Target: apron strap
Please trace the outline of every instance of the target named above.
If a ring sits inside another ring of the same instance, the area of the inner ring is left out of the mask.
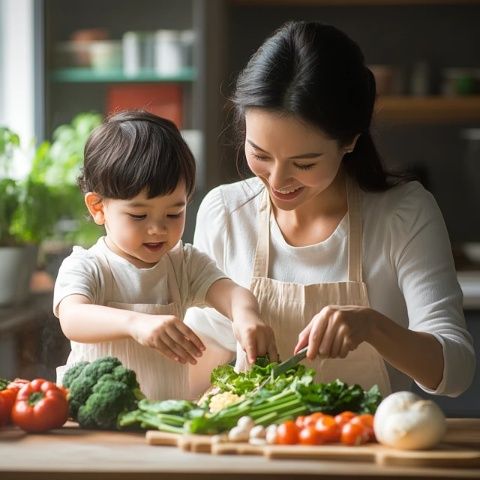
[[[347,192],[348,214],[348,281],[361,283],[363,281],[362,266],[363,251],[362,246],[362,238],[363,240],[362,229],[361,200],[359,187],[351,177],[347,176],[346,181]]]
[[[360,192],[359,188],[354,180],[347,176],[346,181],[348,212],[348,281],[358,282],[362,282],[362,227],[361,204]],[[258,212],[258,235],[253,268],[253,277],[268,278],[270,239],[270,215],[271,209],[270,200],[266,187],[261,195],[260,204]]]
[[[268,277],[270,240],[270,201],[267,189],[265,187],[264,190],[260,195],[260,204],[258,212],[258,236],[253,267],[253,278],[257,277],[266,278]]]

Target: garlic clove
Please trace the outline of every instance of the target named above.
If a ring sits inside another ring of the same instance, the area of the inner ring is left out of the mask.
[[[242,416],[237,422],[237,426],[249,432],[255,425],[255,424],[252,418],[248,416]]]
[[[249,435],[250,439],[255,438],[261,439],[265,439],[266,435],[266,428],[261,425],[256,425],[250,430]]]
[[[228,440],[232,442],[244,442],[248,441],[249,437],[249,432],[246,430],[238,426],[236,426],[231,429],[228,433]]]

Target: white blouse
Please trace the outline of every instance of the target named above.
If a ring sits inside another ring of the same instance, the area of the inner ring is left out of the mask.
[[[475,357],[471,335],[467,332],[462,307],[462,293],[457,280],[449,239],[442,215],[432,195],[417,182],[410,182],[381,193],[361,192],[363,224],[363,279],[367,286],[371,307],[404,327],[433,334],[443,346],[444,360],[443,378],[435,392],[419,384],[425,392],[453,396],[461,394],[471,383],[475,368]],[[263,186],[259,178],[252,179],[218,187],[207,194],[199,208],[194,242],[195,246],[215,259],[219,268],[240,285],[248,288],[251,280],[254,254],[257,241],[257,208]],[[347,216],[342,220],[329,238],[315,245],[300,247],[291,246],[285,240],[272,215],[269,277],[280,281],[306,284],[345,281],[347,277]],[[188,311],[185,320],[192,328],[234,351],[235,343],[230,321],[213,310],[195,308]],[[393,391],[411,389],[411,378],[387,364]]]

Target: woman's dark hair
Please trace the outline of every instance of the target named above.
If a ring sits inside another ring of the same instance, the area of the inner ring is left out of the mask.
[[[147,189],[147,197],[151,198],[173,192],[180,181],[185,181],[188,198],[193,193],[195,186],[195,177],[196,167],[193,155],[174,123],[148,112],[135,110],[117,113],[109,118],[92,132],[86,143],[84,151],[84,165],[78,184],[84,193],[91,191],[107,198],[120,199],[129,199],[139,194],[142,190]]]
[[[237,79],[236,88],[232,99],[237,126],[236,131],[243,135],[239,148],[242,153],[245,130],[245,110],[256,107],[297,116],[306,122],[319,128],[342,146],[347,145],[354,139],[355,135],[360,134],[353,152],[345,154],[343,161],[346,168],[364,190],[381,191],[389,188],[400,178],[385,171],[369,130],[376,96],[375,80],[370,70],[365,66],[363,53],[355,42],[335,27],[315,22],[296,21],[287,23],[266,40],[252,57]]]

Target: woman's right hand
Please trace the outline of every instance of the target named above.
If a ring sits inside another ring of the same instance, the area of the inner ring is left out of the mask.
[[[194,364],[198,363],[195,357],[200,357],[205,349],[204,345],[198,336],[186,325],[174,315],[159,315],[139,314],[134,316],[130,326],[130,334],[132,338],[140,344],[157,350],[167,357],[183,364],[187,362]]]

